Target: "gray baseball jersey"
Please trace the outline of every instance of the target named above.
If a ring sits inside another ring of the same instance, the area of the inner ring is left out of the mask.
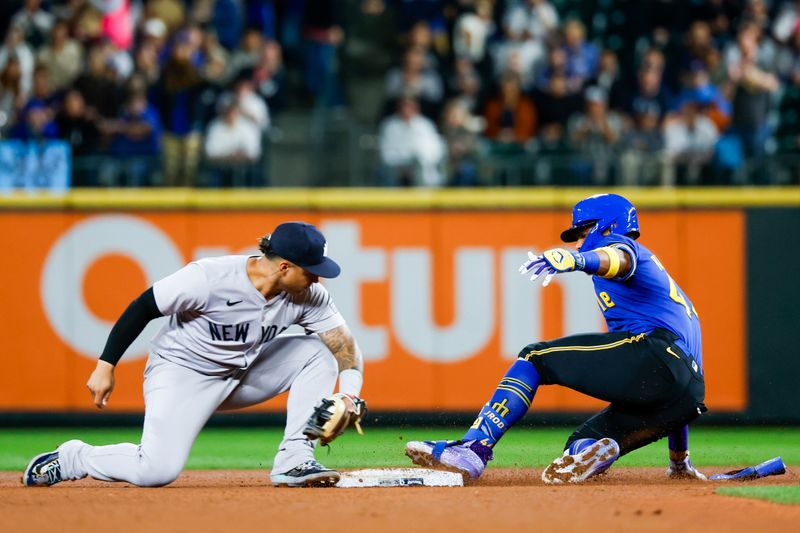
[[[151,341],[151,352],[177,364],[207,375],[222,375],[237,369],[247,369],[265,346],[291,325],[298,324],[309,333],[320,333],[345,324],[326,289],[317,282],[299,296],[284,292],[268,300],[256,289],[247,274],[247,261],[250,256],[241,255],[201,259],[190,264],[152,285],[158,310],[171,318]]]

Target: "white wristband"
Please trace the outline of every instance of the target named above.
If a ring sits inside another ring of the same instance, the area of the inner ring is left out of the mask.
[[[358,397],[360,394],[363,383],[363,376],[362,372],[356,369],[347,369],[339,373],[339,392],[342,393]]]

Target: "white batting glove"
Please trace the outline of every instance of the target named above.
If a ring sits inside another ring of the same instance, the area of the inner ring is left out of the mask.
[[[536,255],[529,251],[528,256],[529,260],[522,265],[519,269],[520,273],[524,275],[532,273],[530,280],[535,281],[540,275],[545,274],[544,280],[542,285],[547,286],[555,275],[561,273],[570,272],[583,267],[578,264],[577,260],[583,260],[582,256],[562,248],[556,248],[544,251],[541,255]]]

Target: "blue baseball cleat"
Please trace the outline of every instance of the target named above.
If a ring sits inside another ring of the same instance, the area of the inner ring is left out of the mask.
[[[32,459],[23,473],[22,482],[25,486],[50,486],[62,481],[61,472],[61,467],[59,461],[59,455],[57,451],[41,453]]]
[[[603,438],[593,443],[574,454],[570,454],[570,449],[565,450],[562,456],[554,460],[542,473],[542,480],[547,484],[581,483],[604,472],[619,458],[620,448],[616,441],[610,438]]]
[[[410,441],[405,448],[405,454],[411,459],[414,464],[461,473],[462,475],[472,479],[478,478],[483,472],[488,461],[492,460],[493,456],[492,449],[474,440],[470,441],[455,440],[457,441]]]

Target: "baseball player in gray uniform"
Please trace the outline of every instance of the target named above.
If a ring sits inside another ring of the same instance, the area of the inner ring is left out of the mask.
[[[170,319],[153,339],[144,375],[145,416],[141,444],[90,445],[78,440],[66,441],[54,451],[36,455],[22,475],[25,486],[49,486],[64,480],[76,480],[87,476],[104,481],[123,481],[140,486],[161,486],[173,482],[182,471],[196,437],[215,410],[236,409],[262,403],[288,390],[287,419],[284,437],[274,461],[270,479],[275,486],[306,486],[335,485],[340,475],[314,460],[314,443],[302,433],[319,400],[332,394],[337,378],[348,408],[355,408],[363,381],[363,358],[353,337],[319,278],[338,277],[341,268],[327,256],[325,238],[313,225],[288,221],[260,240],[261,256],[233,255],[197,260],[155,283],[131,303],[112,328],[104,350],[86,385],[99,408],[105,407],[114,388],[114,366],[150,320],[166,314]],[[308,335],[282,333],[294,323],[303,327]]]

